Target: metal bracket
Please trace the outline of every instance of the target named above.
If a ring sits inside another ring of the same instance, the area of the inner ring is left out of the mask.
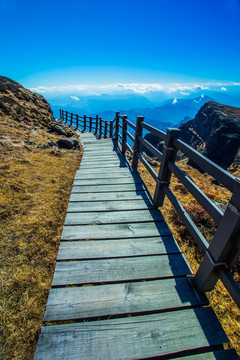
[[[167,181],[162,181],[157,178],[156,181],[158,184],[163,185],[165,184],[168,185]]]
[[[205,255],[207,255],[208,258],[210,262],[214,269],[217,268],[224,266],[226,268],[228,268],[227,264],[224,262],[215,262],[212,257],[208,250],[206,250]]]

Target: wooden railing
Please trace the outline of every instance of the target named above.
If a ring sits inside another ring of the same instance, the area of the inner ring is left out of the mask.
[[[219,278],[220,279],[238,306],[240,308],[240,288],[231,275],[231,268],[239,260],[240,251],[240,180],[236,178],[185,143],[179,139],[180,133],[180,129],[168,128],[166,133],[148,124],[144,121],[144,117],[138,116],[135,125],[127,119],[127,115],[121,115],[117,111],[114,120],[109,122],[103,120],[97,116],[95,118],[84,116],[83,117],[60,110],[60,116],[61,120],[85,131],[94,132],[97,136],[107,138],[107,137],[115,139],[120,146],[121,153],[123,154],[128,150],[132,155],[132,169],[137,168],[139,159],[156,182],[153,204],[157,207],[162,206],[166,195],[172,204],[204,255],[203,259],[198,269],[196,274],[193,278],[193,282],[197,289],[201,291],[211,291],[214,287]],[[205,172],[212,176],[217,182],[232,192],[232,196],[224,213],[211,201],[175,163],[176,156],[179,150]],[[184,208],[169,187],[172,175],[173,173],[185,187],[212,218],[218,226],[215,234],[209,244]],[[158,175],[141,153],[141,145],[144,145],[161,164]],[[157,137],[164,142],[164,148],[162,153],[157,149],[143,137],[143,131],[149,132]],[[135,145],[129,146],[128,139]]]

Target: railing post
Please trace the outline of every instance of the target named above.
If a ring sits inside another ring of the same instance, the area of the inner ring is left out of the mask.
[[[127,134],[126,135],[127,129],[127,125],[126,121],[127,119],[127,115],[123,115],[122,118],[122,150],[122,154],[125,154],[126,150],[126,146]]]
[[[71,113],[70,126],[72,126],[73,120],[73,113]]]
[[[76,126],[78,130],[79,124],[79,119],[77,114],[76,117]]]
[[[98,128],[98,115],[96,115],[96,122],[95,135],[97,134]]]
[[[137,155],[140,151],[140,144],[139,137],[142,137],[143,129],[141,126],[142,121],[143,123],[144,117],[142,116],[138,116],[137,119],[135,134],[135,139],[133,149],[132,167],[133,168],[137,168],[138,164],[138,157]]]
[[[234,265],[238,259],[240,251],[240,184],[240,180],[236,178],[236,185],[231,199],[218,226],[218,228],[208,248],[193,280],[193,282],[197,289],[201,291],[211,291],[214,287],[219,278],[218,274],[218,270],[225,267],[230,267]]]
[[[163,185],[169,185],[171,177],[171,172],[168,168],[168,161],[175,162],[176,158],[177,150],[173,147],[172,143],[173,139],[179,138],[181,130],[173,128],[168,128],[167,131],[164,147],[162,161],[160,167],[154,195],[153,202],[154,206],[158,207],[163,205],[165,194],[163,189]]]
[[[115,138],[117,142],[118,144],[118,140],[119,126],[119,120],[120,112],[116,112],[115,120],[116,120],[115,136],[114,138]]]
[[[113,120],[111,120],[110,123],[110,133],[109,137],[112,138],[113,134]]]
[[[108,138],[107,137],[107,121],[103,122],[105,123],[104,134],[104,139]]]
[[[62,120],[62,110],[60,108],[60,120]]]
[[[68,123],[68,111],[66,111],[66,123]]]
[[[83,131],[86,131],[86,115],[84,115],[84,124]]]
[[[89,132],[93,131],[92,130],[92,117],[89,117]]]
[[[99,136],[101,140],[102,137],[102,119],[100,116],[99,121],[100,119],[100,123]]]

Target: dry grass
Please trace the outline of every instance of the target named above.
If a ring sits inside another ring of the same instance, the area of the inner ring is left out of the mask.
[[[215,288],[212,292],[207,293],[210,303],[219,319],[230,341],[230,346],[235,348],[240,356],[240,314],[239,309],[229,295],[227,291],[219,280]],[[182,251],[185,255],[194,273],[195,273],[202,258],[202,255],[196,244],[176,213],[169,200],[165,198],[163,206],[161,209],[165,219],[169,226]],[[209,216],[197,203],[175,176],[173,176],[171,182],[171,189],[192,218],[205,237],[210,241],[215,232],[216,228],[215,224]],[[195,169],[187,165],[187,159],[178,162],[178,165],[195,183],[208,197],[216,201],[222,202],[227,202],[232,194],[228,190],[220,186],[214,184],[211,177],[200,173]],[[141,163],[138,168],[152,196],[154,192],[155,182]],[[240,286],[239,263],[233,274],[236,281]],[[238,177],[239,169],[235,169],[234,175]],[[154,171],[159,172],[156,166]]]
[[[72,183],[76,170],[79,166],[81,155],[81,150],[55,150],[51,148],[45,149],[39,148],[37,144],[43,144],[49,141],[55,141],[60,137],[49,133],[43,128],[33,128],[25,124],[16,124],[13,120],[2,118],[1,123],[0,154],[0,185],[1,189],[0,200],[0,216],[1,224],[0,229],[1,295],[0,306],[2,322],[0,345],[1,349],[0,358],[7,360],[14,359],[24,360],[33,358],[34,351],[39,333],[54,270],[60,237]],[[36,145],[29,145],[25,143],[29,140],[34,141]]]

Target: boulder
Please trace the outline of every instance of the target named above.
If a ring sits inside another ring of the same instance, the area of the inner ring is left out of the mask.
[[[59,148],[70,149],[79,147],[79,143],[76,139],[72,138],[60,138],[57,143]]]
[[[53,122],[49,124],[50,128],[50,132],[52,132],[56,133],[60,135],[66,136],[67,138],[68,134],[66,130],[65,130],[63,126],[57,123],[53,123]]]

